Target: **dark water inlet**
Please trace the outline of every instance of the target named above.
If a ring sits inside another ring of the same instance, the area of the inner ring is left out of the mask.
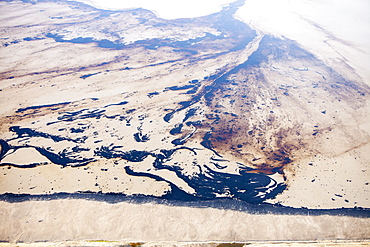
[[[50,104],[46,105],[32,106],[24,108],[19,108],[16,112],[16,113],[20,113],[25,111],[39,109],[44,108],[48,108],[52,107],[55,109],[53,110],[58,109],[60,108],[54,108],[57,107],[67,105],[73,103],[71,102],[64,102],[62,103]]]
[[[76,143],[82,143],[84,140],[84,138],[80,138],[74,139],[69,138],[55,135],[45,133],[30,129],[31,128],[22,128],[19,126],[11,126],[9,130],[16,133],[17,134],[17,138],[26,137],[41,137],[49,139],[51,139],[55,142],[60,142],[65,140],[70,141]]]

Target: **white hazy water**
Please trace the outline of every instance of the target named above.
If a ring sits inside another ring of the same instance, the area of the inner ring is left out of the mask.
[[[365,83],[370,84],[370,71],[367,66],[370,62],[370,1],[366,0],[302,0],[298,1],[286,0],[246,0],[246,4],[237,11],[236,16],[241,20],[264,33],[291,39],[296,41],[318,57],[330,65],[346,73],[345,68],[339,68],[344,61],[354,69],[362,78]]]

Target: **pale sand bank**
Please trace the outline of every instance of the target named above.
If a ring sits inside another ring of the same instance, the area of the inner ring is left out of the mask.
[[[299,241],[301,242],[293,241],[281,241],[283,242],[270,241],[258,242],[260,241],[236,242],[174,242],[170,241],[162,242],[136,242],[114,241],[97,241],[92,240],[88,241],[68,241],[54,242],[22,243],[12,244],[4,243],[0,243],[0,247],[6,247],[15,246],[19,247],[46,246],[87,246],[85,247],[94,246],[109,246],[132,247],[136,246],[145,247],[246,247],[244,246],[252,247],[256,246],[259,247],[263,247],[274,246],[278,247],[289,246],[298,246],[307,247],[311,246],[316,247],[327,247],[334,246],[345,247],[370,246],[370,242],[365,240],[363,241]]]
[[[370,233],[370,220],[366,218],[358,218],[346,216],[336,216],[322,215],[318,216],[300,215],[257,215],[239,211],[204,208],[178,207],[150,203],[140,204],[134,204],[123,202],[112,204],[95,201],[72,199],[61,199],[63,200],[39,201],[30,201],[19,203],[0,202],[0,222],[9,222],[0,226],[0,240],[13,242],[18,241],[29,242],[44,241],[89,240],[140,241],[242,241],[272,240],[279,241],[293,240],[297,241],[314,240],[355,240],[368,238]]]

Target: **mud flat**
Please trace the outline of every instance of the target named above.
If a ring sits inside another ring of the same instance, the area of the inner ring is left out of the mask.
[[[31,2],[10,1],[1,3],[1,18],[0,115],[0,202],[1,218],[0,241],[55,241],[95,239],[125,241],[209,241],[363,239],[369,236],[369,194],[370,134],[369,115],[370,87],[363,70],[355,66],[355,60],[318,55],[320,46],[316,44],[309,48],[300,35],[288,37],[257,22],[239,21],[244,1],[235,1],[213,14],[194,18],[165,20],[146,9],[102,10],[77,2],[56,1]],[[305,21],[311,27],[314,41],[323,42],[323,29]],[[333,47],[338,54],[339,45]]]

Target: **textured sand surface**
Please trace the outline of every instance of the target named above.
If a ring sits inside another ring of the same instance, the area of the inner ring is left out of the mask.
[[[172,241],[158,242],[137,242],[115,241],[64,241],[60,242],[48,242],[28,243],[8,244],[4,244],[0,243],[1,247],[17,246],[21,247],[36,246],[120,246],[129,247],[133,246],[152,247],[220,247],[234,247],[257,246],[264,246],[262,247],[275,246],[279,247],[282,246],[302,246],[325,247],[333,246],[348,247],[369,246],[370,243],[366,241],[300,241],[302,242],[294,241],[279,241],[267,241],[261,242],[257,241],[241,242],[176,242]]]
[[[70,200],[34,201],[19,203],[12,203],[1,202],[1,222],[9,222],[9,225],[1,224],[0,239],[11,241],[46,241],[77,240],[115,240],[138,241],[195,241],[235,241],[270,240],[293,240],[354,239],[364,239],[368,238],[370,222],[367,218],[358,218],[338,216],[278,215],[255,215],[233,210],[223,210],[208,208],[199,209],[186,207],[174,207],[165,205],[120,203],[112,204],[101,202],[70,199]]]

